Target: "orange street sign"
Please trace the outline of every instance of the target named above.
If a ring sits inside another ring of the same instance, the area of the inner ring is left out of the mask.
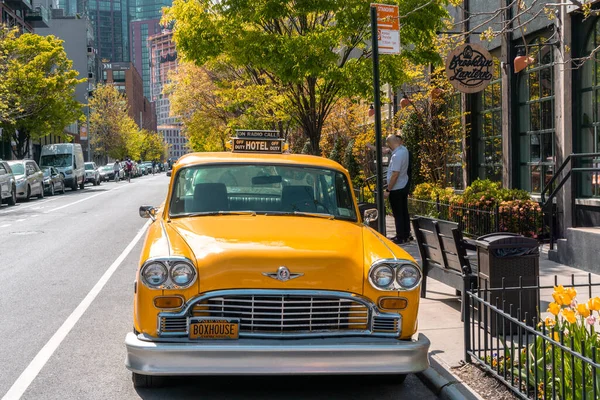
[[[371,7],[375,7],[377,11],[378,44],[379,53],[384,54],[400,54],[399,22],[399,13],[398,6],[394,5],[380,4],[371,4]]]

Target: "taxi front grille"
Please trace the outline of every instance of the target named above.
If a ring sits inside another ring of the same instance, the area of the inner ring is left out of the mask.
[[[323,292],[315,293],[308,291],[291,291],[272,293],[263,290],[258,293],[241,293],[237,291],[223,291],[190,301],[184,311],[177,313],[163,313],[159,315],[158,328],[160,336],[168,337],[187,336],[190,318],[196,317],[221,318],[239,321],[240,337],[304,337],[365,335],[374,334],[397,337],[401,331],[401,318],[399,314],[379,313],[373,304],[342,292]]]
[[[240,320],[240,332],[255,333],[286,333],[358,330],[363,331],[367,329],[369,318],[369,309],[363,304],[352,299],[285,295],[236,295],[210,298],[196,305],[192,311],[193,316],[232,318]]]

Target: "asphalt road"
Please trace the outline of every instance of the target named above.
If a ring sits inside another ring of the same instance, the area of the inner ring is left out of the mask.
[[[85,189],[39,200],[0,207],[0,335],[0,397],[4,399],[164,399],[187,398],[222,399],[436,399],[435,395],[426,388],[417,377],[411,375],[401,387],[385,380],[368,377],[267,377],[171,378],[163,389],[134,390],[129,373],[124,366],[125,351],[124,338],[132,326],[133,283],[146,221],[138,217],[138,207],[143,204],[158,205],[164,200],[168,184],[164,173],[119,183],[109,182],[97,187],[88,184]]]

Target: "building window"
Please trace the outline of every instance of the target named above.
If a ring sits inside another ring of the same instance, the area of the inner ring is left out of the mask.
[[[581,111],[579,116],[580,122],[580,128],[578,140],[578,146],[581,153],[595,153],[600,152],[600,60],[596,57],[591,57],[583,66],[581,70],[581,88],[580,97]],[[600,197],[600,174],[596,172],[578,173],[578,181],[579,195],[582,197]],[[584,52],[584,56],[591,54],[600,44],[600,20],[597,20],[587,40]],[[578,167],[585,167],[587,168],[600,166],[600,159],[591,160],[585,158]]]
[[[519,116],[521,187],[533,193],[540,193],[546,184],[552,177],[554,170],[554,124],[553,46],[545,45],[547,38],[537,38],[530,43],[530,55],[534,58],[535,62],[522,72],[519,81]]]
[[[478,108],[477,121],[478,127],[476,140],[477,162],[477,177],[481,179],[489,179],[495,181],[502,181],[502,83],[501,78],[500,63],[498,59],[494,57],[493,79],[483,92],[478,97]]]
[[[116,82],[125,82],[125,71],[113,71],[113,81]]]

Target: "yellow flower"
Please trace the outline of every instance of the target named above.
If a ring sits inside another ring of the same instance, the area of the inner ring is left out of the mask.
[[[600,311],[600,297],[593,297],[595,298],[591,298],[588,302],[588,308],[591,310],[596,311]]]
[[[561,308],[560,305],[555,302],[551,302],[553,303],[550,303],[548,309],[546,310],[555,316],[557,316],[559,313]]]
[[[558,332],[554,332],[554,340],[558,342],[559,340],[560,342],[560,337]]]
[[[570,323],[574,323],[576,322],[575,311],[574,311],[570,309],[563,309],[562,312],[562,314],[566,320]]]
[[[554,299],[557,304],[566,306],[570,305],[577,295],[577,291],[573,288],[568,288],[566,289],[561,285],[554,287],[554,291],[552,295]]]
[[[544,322],[546,326],[550,328],[554,326],[555,326],[555,321],[554,319],[550,317],[546,317]]]
[[[590,315],[590,311],[586,303],[581,303],[577,305],[577,311],[580,315],[584,317],[584,318],[589,316]]]
[[[555,293],[557,293],[561,294],[565,292],[565,290],[563,286],[564,285],[557,285],[559,286],[555,286],[554,289]]]
[[[577,292],[575,288],[569,288],[565,289],[565,295],[567,296],[569,300],[569,304],[576,298],[577,294]]]
[[[568,299],[564,292],[558,292],[556,291],[552,293],[553,298],[556,304],[561,305],[569,305],[570,303],[568,300]]]

